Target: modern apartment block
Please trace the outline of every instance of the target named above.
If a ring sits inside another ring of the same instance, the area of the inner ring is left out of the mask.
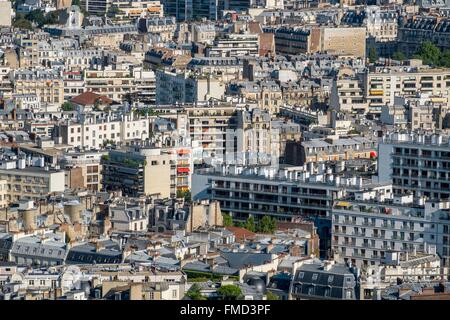
[[[81,0],[80,4],[83,9],[91,14],[99,15],[100,16],[104,16],[108,11],[112,4],[112,0]]]
[[[11,168],[9,164],[5,167],[0,169],[0,180],[6,180],[6,184],[7,190],[6,199],[10,202],[26,199],[37,201],[42,198],[55,192],[63,192],[65,189],[65,184],[64,171],[42,167],[25,167],[24,163],[18,166],[13,165]],[[25,162],[25,160],[19,160],[20,163]]]
[[[364,85],[366,98],[369,105],[369,113],[377,114],[381,113],[381,109],[383,105],[394,105],[394,96],[414,97],[418,92],[436,96],[448,96],[450,92],[450,69],[432,69],[418,66],[420,67],[376,67],[375,70],[368,72],[365,77],[365,83]]]
[[[339,73],[333,81],[330,98],[330,106],[339,111],[353,113],[366,114],[368,110],[368,105],[365,93],[364,82],[361,74],[355,74],[351,71],[349,75],[344,72]]]
[[[67,172],[67,183],[68,187],[73,189],[80,188],[85,188],[94,191],[100,191],[102,188],[101,182],[102,176],[101,156],[108,152],[80,152],[66,153],[61,160],[61,165]]]
[[[413,201],[413,194],[393,196],[388,187],[386,190],[370,191],[356,193],[352,199],[343,199],[335,203],[332,212],[332,242],[335,258],[351,262],[359,267],[373,265],[379,265],[385,262],[388,252],[393,251],[406,253],[421,252],[426,252],[428,246],[424,243],[426,230],[429,226],[425,210],[435,209],[430,206],[425,209],[423,205]]]
[[[353,177],[343,177],[324,172],[315,174],[297,167],[278,170],[271,168],[263,167],[243,170],[237,166],[228,168],[222,167],[212,172],[208,171],[195,173],[193,177],[193,198],[208,198],[220,201],[221,211],[229,214],[236,220],[241,221],[246,219],[250,216],[254,216],[257,221],[264,216],[269,215],[283,221],[290,221],[297,216],[312,220],[316,225],[321,242],[321,254],[326,255],[330,246],[331,211],[334,201],[362,187],[363,182]]]
[[[91,91],[99,94],[104,95],[113,100],[120,100],[125,97],[126,94],[137,93],[145,90],[150,92],[146,93],[151,95],[154,88],[155,76],[153,72],[146,72],[139,69],[135,71],[126,69],[116,69],[112,70],[86,70],[84,75],[85,87],[86,91]]]
[[[223,38],[220,38],[214,41],[212,46],[207,48],[205,55],[208,57],[235,57],[252,56],[256,57],[259,56],[259,46],[260,48],[259,39],[259,35],[251,33],[226,33]]]
[[[103,175],[103,179],[102,183],[105,190],[110,191],[121,191],[125,195],[136,197],[147,195],[156,195],[162,198],[171,196],[171,189],[175,189],[175,175],[172,171],[173,156],[168,154],[162,153],[161,149],[141,148],[134,150],[111,150],[108,155],[102,157]]]
[[[158,70],[156,73],[156,105],[166,105],[180,103],[192,103],[200,101],[207,101],[210,99],[222,99],[225,92],[225,85],[219,78],[212,76],[197,74],[193,74],[186,72],[175,73],[167,71]]]
[[[392,181],[394,189],[394,193],[401,194],[410,191],[417,197],[424,196],[431,199],[448,199],[450,196],[450,144],[448,135],[439,135],[430,133],[426,134],[422,134],[404,131],[406,132],[394,132],[385,136],[379,144],[378,153],[378,173],[380,182],[385,182]]]

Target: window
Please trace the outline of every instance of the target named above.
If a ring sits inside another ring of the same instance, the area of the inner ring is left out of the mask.
[[[315,281],[316,281],[318,277],[318,275],[316,272],[314,275],[313,273],[312,280]]]
[[[351,299],[352,297],[352,291],[351,290],[347,290],[346,293],[346,299]]]
[[[310,295],[314,295],[314,286],[310,286],[308,289],[308,294]]]
[[[299,275],[299,279],[303,279],[304,277],[304,272],[300,272]]]
[[[177,296],[177,290],[172,290],[172,298],[175,298],[176,300]]]
[[[329,276],[328,277],[328,283],[332,283],[334,279],[334,277],[335,276],[331,275]]]

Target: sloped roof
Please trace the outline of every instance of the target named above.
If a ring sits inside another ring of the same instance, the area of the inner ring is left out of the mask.
[[[93,105],[98,99],[102,104],[106,104],[108,105],[113,103],[113,101],[107,97],[105,96],[100,95],[93,92],[85,92],[71,99],[71,102],[76,103],[76,104],[85,106],[86,105]]]
[[[236,240],[253,239],[254,239],[256,234],[244,228],[236,227],[232,226],[230,227],[226,227],[226,231],[227,230],[233,233],[234,233]]]

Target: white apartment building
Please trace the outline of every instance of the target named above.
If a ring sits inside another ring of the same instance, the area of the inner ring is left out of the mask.
[[[388,188],[384,190],[355,192],[353,198],[336,201],[332,211],[332,242],[335,259],[349,261],[358,266],[375,266],[391,264],[392,253],[400,254],[404,257],[432,254],[438,254],[443,266],[449,267],[450,226],[449,221],[450,203],[446,201],[427,201],[423,198],[414,198],[412,194],[393,195]]]
[[[450,199],[450,141],[448,135],[439,135],[430,133],[422,134],[407,131],[390,133],[384,136],[382,141],[378,144],[378,178],[381,183],[393,182],[394,193],[402,193],[410,191],[417,197],[425,196],[431,199]]]
[[[206,57],[235,57],[252,56],[256,57],[259,56],[259,35],[246,33],[241,34],[233,33],[227,33],[224,37],[217,40],[213,43],[212,47],[208,47],[206,50]]]
[[[140,117],[133,113],[117,115],[92,112],[90,116],[84,115],[76,122],[68,120],[64,123],[58,125],[59,135],[62,139],[62,143],[83,149],[99,149],[108,141],[112,141],[116,143],[125,143],[135,140],[146,140],[149,136],[149,119]]]

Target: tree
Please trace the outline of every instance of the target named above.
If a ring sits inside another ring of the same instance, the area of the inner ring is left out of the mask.
[[[46,18],[44,14],[44,11],[38,9],[32,11],[26,15],[26,19],[27,19],[34,22],[35,23],[39,26],[41,26],[45,24],[46,20]]]
[[[72,1],[71,5],[75,5],[80,7],[81,3],[81,1],[79,0],[72,0]]]
[[[264,233],[272,233],[275,231],[276,227],[276,219],[266,215],[261,220],[258,225],[258,231]]]
[[[369,59],[370,63],[375,63],[378,59],[378,57],[375,47],[371,47],[369,51]]]
[[[440,65],[444,67],[450,67],[450,50],[446,50],[441,54],[440,59]]]
[[[246,226],[246,224],[245,223],[241,221],[237,221],[236,223],[235,221],[235,226],[242,228],[245,228]]]
[[[233,221],[231,215],[227,214],[223,214],[223,224],[226,228],[227,227],[233,226]]]
[[[250,216],[247,220],[245,224],[245,228],[250,231],[253,232],[255,232],[255,221],[253,216]]]
[[[235,285],[222,285],[217,291],[217,292],[222,300],[237,300],[241,297],[242,293],[242,292],[239,286]]]
[[[20,19],[16,19],[13,23],[12,26],[16,28],[22,29],[26,29],[31,30],[33,29],[32,25],[30,21],[24,18],[18,18]]]
[[[406,59],[406,57],[404,53],[400,51],[396,51],[393,55],[392,57],[395,61],[396,60],[402,61]]]
[[[75,108],[75,106],[70,102],[67,101],[65,102],[61,105],[61,109],[64,111],[73,111]]]
[[[275,294],[270,291],[267,291],[266,295],[266,299],[269,300],[279,300],[279,296]]]
[[[183,199],[187,202],[191,202],[192,196],[191,197],[191,192],[188,190],[185,191],[181,190],[177,190],[177,198],[185,198]]]
[[[115,5],[112,5],[109,9],[107,13],[107,16],[111,18],[114,18],[116,15],[121,13],[120,9]]]
[[[203,296],[200,291],[200,286],[196,283],[192,285],[186,294],[186,296],[193,300],[206,300],[206,297]]]
[[[59,20],[60,12],[61,14],[62,10],[54,10],[56,11],[52,11],[46,14],[45,19],[45,23],[46,25],[50,25],[57,24]]]
[[[420,48],[417,54],[417,56],[421,58],[424,64],[434,65],[438,65],[439,63],[441,53],[439,48],[429,41],[426,41],[422,43]]]

